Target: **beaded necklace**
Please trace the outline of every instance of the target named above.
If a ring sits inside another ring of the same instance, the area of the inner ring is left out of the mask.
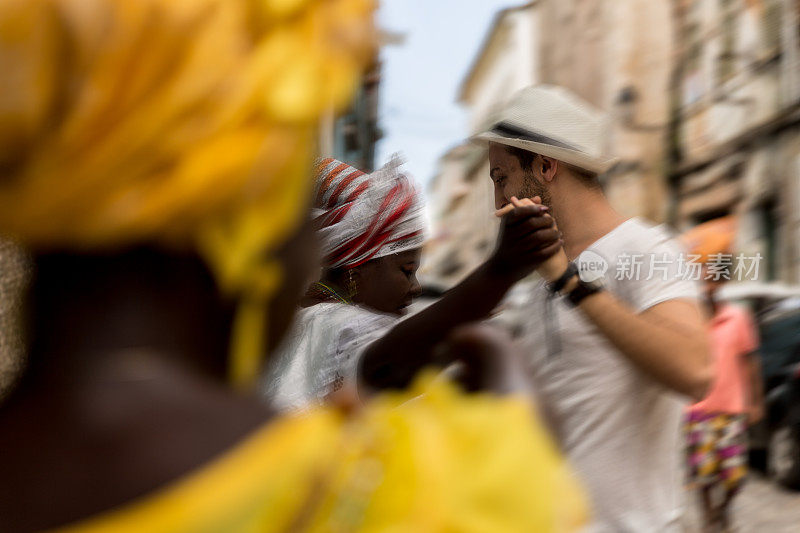
[[[340,302],[349,305],[353,303],[350,300],[341,296],[332,288],[320,281],[318,281],[313,284],[316,286],[324,293],[332,297]]]

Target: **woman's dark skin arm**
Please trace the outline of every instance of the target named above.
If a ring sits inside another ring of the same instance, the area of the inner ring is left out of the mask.
[[[555,254],[561,245],[559,232],[544,206],[518,204],[513,210],[503,216],[497,246],[492,256],[463,281],[449,291],[438,301],[425,309],[403,321],[367,348],[361,361],[359,372],[361,384],[368,389],[405,388],[420,369],[436,362],[432,349],[456,327],[485,318],[494,309],[514,283],[531,273],[543,262]]]

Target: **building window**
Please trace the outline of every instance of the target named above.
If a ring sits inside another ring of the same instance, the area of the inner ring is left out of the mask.
[[[736,27],[737,15],[734,0],[719,0],[719,7],[721,15],[720,22],[720,52],[717,58],[716,73],[717,85],[721,85],[735,74],[736,58]]]
[[[733,205],[723,207],[696,213],[693,217],[693,225],[698,225],[713,220],[730,216],[733,210]]]
[[[763,9],[762,24],[762,44],[765,57],[772,57],[781,51],[781,38],[782,12],[780,0],[765,0]]]
[[[795,0],[794,19],[797,24],[796,31],[797,29],[797,39],[800,40],[800,0]]]
[[[686,45],[684,58],[685,66],[683,84],[683,105],[688,106],[696,103],[702,98],[704,90],[703,84],[702,59],[704,50],[702,37],[701,12],[701,2],[694,0],[687,13],[684,29],[684,34]]]
[[[777,205],[775,198],[770,198],[759,206],[758,211],[761,219],[762,235],[765,252],[765,258],[764,258],[766,269],[762,272],[768,282],[777,279],[777,248],[778,244],[777,237],[778,228]]]

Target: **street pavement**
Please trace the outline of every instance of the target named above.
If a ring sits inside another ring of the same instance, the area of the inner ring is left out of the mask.
[[[734,531],[738,533],[800,533],[800,492],[785,490],[768,479],[761,473],[757,471],[751,471],[742,492],[734,499],[733,516]],[[696,501],[692,500],[688,503],[684,532],[693,533],[700,531]]]
[[[757,472],[751,472],[747,483],[734,502],[734,519],[741,533],[759,532],[768,533],[800,533],[800,492],[796,492],[785,490]]]

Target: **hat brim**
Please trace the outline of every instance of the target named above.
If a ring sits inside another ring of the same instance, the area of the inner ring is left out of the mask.
[[[518,138],[510,137],[491,132],[484,132],[469,138],[474,142],[483,144],[493,142],[522,149],[546,156],[597,174],[603,174],[612,168],[620,160],[616,158],[610,158],[593,156],[584,152]]]

